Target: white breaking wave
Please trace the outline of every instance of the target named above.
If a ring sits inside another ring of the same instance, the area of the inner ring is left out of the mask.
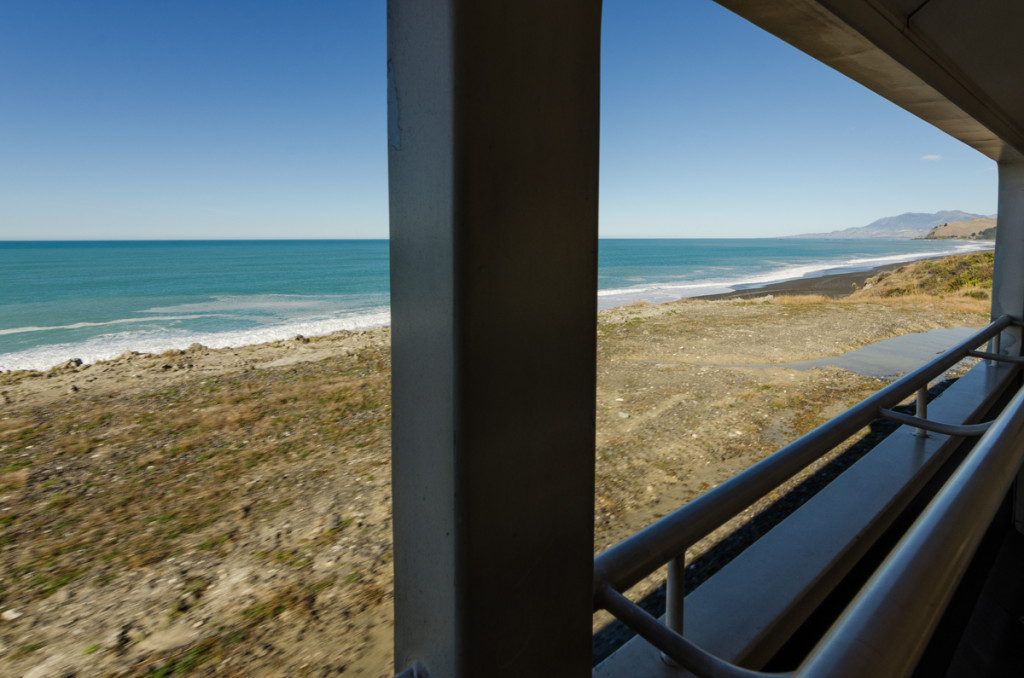
[[[336,307],[339,301],[349,301],[352,295],[320,295],[313,297],[302,295],[265,294],[263,295],[232,295],[216,296],[212,301],[195,302],[145,309],[140,313],[158,313],[187,314],[205,313],[212,314],[242,311],[251,312],[285,312],[289,314],[297,310],[328,309]]]
[[[87,364],[112,359],[129,351],[158,354],[170,350],[182,350],[196,342],[210,348],[229,348],[288,339],[299,334],[310,337],[327,335],[342,330],[355,331],[390,325],[390,308],[380,307],[362,313],[338,317],[308,318],[291,322],[223,332],[191,332],[168,330],[118,333],[96,337],[79,342],[47,345],[0,355],[0,370],[43,370],[76,358]]]
[[[127,318],[108,321],[90,322],[82,322],[64,325],[50,326],[30,326],[4,329],[0,329],[0,336],[34,332],[65,330],[118,325],[123,324],[142,323],[162,321],[191,320],[196,318],[217,317],[227,317],[222,315],[207,314],[205,315],[163,316],[154,316],[142,318]]]

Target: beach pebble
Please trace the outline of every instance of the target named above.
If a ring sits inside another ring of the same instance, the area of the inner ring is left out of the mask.
[[[0,613],[0,617],[5,621],[13,621],[23,616],[23,613],[19,610],[11,608],[13,609],[8,609]]]
[[[629,418],[630,415],[628,413],[624,412],[619,412],[618,415],[621,418],[626,419],[624,418]]]

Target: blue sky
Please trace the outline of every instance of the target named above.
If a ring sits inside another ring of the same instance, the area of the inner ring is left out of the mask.
[[[379,238],[387,236],[385,0],[217,0],[40,0],[0,3],[0,239]],[[996,211],[996,163],[707,0],[605,0],[602,77],[601,233],[605,237],[759,237],[836,230],[904,212],[956,209],[986,214]]]

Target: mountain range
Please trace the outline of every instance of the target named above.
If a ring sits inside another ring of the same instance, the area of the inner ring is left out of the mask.
[[[953,222],[983,218],[987,215],[974,214],[956,210],[945,210],[934,213],[905,213],[900,215],[881,218],[865,226],[848,228],[836,231],[801,235],[795,237],[822,238],[887,238],[908,239],[925,237],[934,227]]]

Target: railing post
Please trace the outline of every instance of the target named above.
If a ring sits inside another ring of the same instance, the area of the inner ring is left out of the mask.
[[[922,419],[927,419],[928,393],[928,383],[918,389],[917,393],[916,408],[916,416]],[[918,437],[928,437],[928,434],[926,430],[922,428],[918,428],[914,435]]]
[[[1000,333],[995,335],[990,341],[990,352],[998,356],[1001,352],[1001,337],[1002,333]],[[999,363],[995,359],[987,361],[990,366],[994,366]]]
[[[685,551],[668,562],[668,571],[666,587],[666,603],[665,626],[679,635],[683,634],[685,588]],[[662,652],[662,659],[669,665],[675,667],[679,665]]]

